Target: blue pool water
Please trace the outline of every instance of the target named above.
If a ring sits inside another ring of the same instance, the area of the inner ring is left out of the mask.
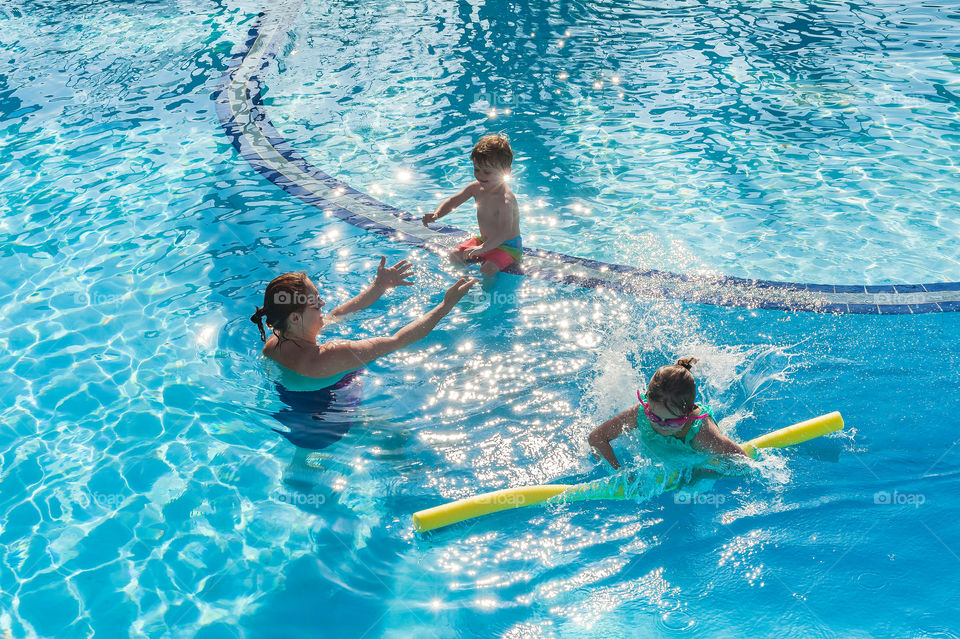
[[[0,9],[0,207],[3,211],[0,474],[0,629],[4,636],[345,637],[497,637],[698,636],[947,637],[957,636],[960,533],[957,519],[960,317],[955,313],[879,316],[791,312],[695,304],[505,275],[490,294],[474,291],[426,340],[368,367],[358,426],[316,459],[323,471],[292,473],[293,446],[271,430],[282,403],[259,357],[259,334],[247,320],[269,279],[281,271],[307,269],[332,306],[368,283],[380,254],[417,263],[416,286],[390,294],[329,337],[385,334],[435,303],[455,273],[435,255],[343,223],[281,190],[235,151],[215,109],[214,95],[262,10],[291,10],[286,4],[145,2],[133,4],[9,4]],[[386,202],[415,213],[468,177],[467,153],[475,136],[499,127],[512,135],[528,245],[640,267],[815,282],[874,284],[958,281],[956,10],[931,3],[782,3],[630,9],[603,3],[402,4],[333,2],[293,8],[290,33],[263,78],[270,118],[304,158]],[[410,513],[452,499],[509,486],[601,478],[607,473],[588,453],[585,436],[594,425],[633,402],[635,390],[659,366],[687,353],[699,357],[700,390],[732,437],[742,440],[816,414],[840,409],[848,420],[845,433],[766,456],[754,473],[644,500],[577,503],[500,514],[426,535],[413,533]],[[620,73],[623,102],[609,83]],[[472,224],[465,206],[457,226]]]
[[[524,228],[527,244],[596,259],[677,271],[711,270],[745,277],[847,284],[960,280],[960,245],[942,240],[960,235],[958,177],[960,170],[960,58],[955,45],[956,10],[938,3],[740,3],[671,2],[656,5],[603,1],[586,3],[432,3],[424,5],[308,3],[293,21],[282,55],[266,74],[266,100],[273,123],[308,159],[359,188],[410,211],[432,211],[436,193],[447,193],[469,177],[469,147],[482,132],[503,130],[511,136],[517,156],[514,187],[525,207]]]

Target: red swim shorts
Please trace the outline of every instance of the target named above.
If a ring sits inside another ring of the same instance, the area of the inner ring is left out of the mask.
[[[519,259],[521,251],[516,248],[505,243],[496,248],[482,254],[473,258],[468,261],[474,261],[489,260],[496,264],[501,271]],[[482,245],[482,237],[475,237],[465,241],[458,245],[457,250],[462,252],[466,249]],[[508,242],[513,243],[514,239]]]

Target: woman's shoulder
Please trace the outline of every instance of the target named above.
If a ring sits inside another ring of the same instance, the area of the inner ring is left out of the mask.
[[[292,368],[288,367],[273,359],[265,357],[263,363],[267,376],[288,390],[295,391],[312,391],[325,389],[335,385],[341,381],[348,375],[360,369],[360,367],[343,371],[332,375],[321,377],[305,375]]]
[[[278,344],[273,349],[264,348],[263,356],[281,368],[302,378],[322,381],[337,380],[345,375],[362,367],[363,363],[350,356],[350,340],[337,340],[311,346],[294,344],[290,347]]]
[[[284,367],[292,369],[297,369],[297,359],[293,349],[284,349],[283,346],[275,336],[271,336],[264,345],[261,351],[262,356],[267,360]]]
[[[310,352],[317,349],[308,349],[293,343],[279,341],[275,336],[271,336],[264,345],[261,352],[264,360],[271,362],[277,367],[303,375],[307,372],[310,362]]]
[[[261,354],[265,357],[270,357],[270,353],[276,349],[278,339],[275,335],[270,335],[265,341],[261,350]]]
[[[299,368],[304,353],[302,348],[297,348],[296,345],[288,341],[282,341],[274,335],[271,335],[264,344],[261,353],[263,357],[282,366],[293,369]]]

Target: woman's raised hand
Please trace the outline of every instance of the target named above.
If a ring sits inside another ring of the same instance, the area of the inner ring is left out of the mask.
[[[386,268],[385,265],[386,260],[385,256],[381,256],[380,264],[379,264],[374,282],[374,285],[383,289],[389,289],[398,286],[411,286],[413,282],[406,280],[414,275],[413,265],[408,260],[401,260],[392,267]]]
[[[444,304],[451,307],[460,301],[470,289],[473,286],[479,281],[477,278],[461,278],[446,291],[444,297]]]

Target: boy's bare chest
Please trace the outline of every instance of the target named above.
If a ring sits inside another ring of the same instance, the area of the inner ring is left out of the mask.
[[[510,210],[510,204],[507,198],[502,194],[493,194],[489,195],[483,195],[476,197],[476,205],[478,218],[486,218],[490,219],[498,216],[502,214],[509,214]]]

